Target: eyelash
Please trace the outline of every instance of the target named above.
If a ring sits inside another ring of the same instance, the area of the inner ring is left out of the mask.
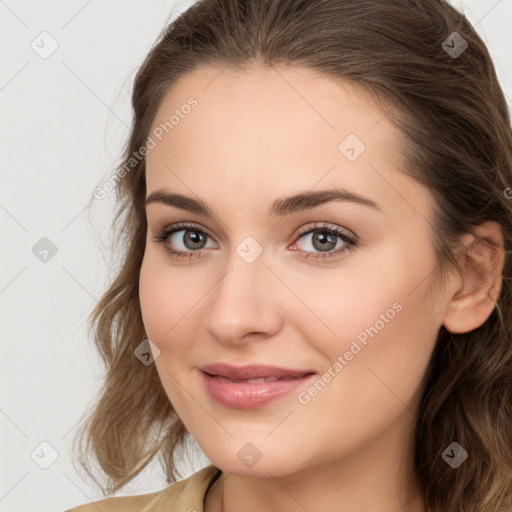
[[[327,232],[340,238],[345,242],[345,246],[332,252],[316,253],[301,250],[309,255],[304,257],[309,260],[311,254],[314,254],[313,259],[320,260],[324,260],[339,255],[356,247],[358,243],[357,239],[350,236],[346,233],[338,228],[334,227],[329,227],[325,222],[322,226],[315,225],[314,227],[309,226],[303,229],[297,236],[297,240],[308,234],[318,232]],[[153,241],[159,243],[163,243],[174,233],[185,230],[199,232],[211,238],[206,232],[198,228],[195,224],[185,223],[178,223],[166,228],[153,237]],[[178,259],[188,257],[189,259],[196,255],[200,256],[203,250],[175,251],[164,244],[164,249],[173,257]]]

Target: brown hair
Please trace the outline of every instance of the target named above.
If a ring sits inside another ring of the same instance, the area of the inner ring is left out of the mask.
[[[167,25],[137,72],[132,96],[133,124],[120,166],[129,169],[117,183],[118,209],[113,222],[124,250],[117,275],[89,318],[98,349],[107,369],[103,389],[79,437],[80,463],[96,482],[85,458],[92,453],[107,477],[103,492],[114,493],[133,479],[157,454],[170,483],[181,477],[175,467],[175,456],[182,451],[188,432],[170,404],[154,365],[143,366],[133,353],[145,337],[138,295],[138,281],[146,238],[145,193],[145,158],[127,163],[145,143],[162,98],[184,74],[200,68],[246,69],[251,66],[295,66],[309,69],[330,78],[352,81],[389,107],[388,118],[403,130],[407,173],[430,189],[435,202],[432,240],[441,277],[452,263],[458,268],[454,254],[460,235],[487,221],[498,221],[503,231],[505,255],[502,289],[495,308],[482,326],[464,334],[454,334],[441,327],[432,357],[415,432],[415,466],[420,487],[430,511],[506,512],[512,507],[512,315],[511,264],[512,202],[508,196],[512,182],[512,132],[506,102],[487,48],[465,16],[441,0],[201,0]],[[470,454],[467,460],[454,471],[440,455],[455,440]],[[459,57],[448,52],[456,44],[449,37],[455,31],[469,44]]]

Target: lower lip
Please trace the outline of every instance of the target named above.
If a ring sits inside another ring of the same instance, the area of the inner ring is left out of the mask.
[[[256,409],[285,396],[308,381],[317,374],[310,374],[303,377],[290,380],[280,380],[272,382],[250,383],[238,382],[226,382],[201,371],[206,388],[213,400],[227,407],[239,409]]]

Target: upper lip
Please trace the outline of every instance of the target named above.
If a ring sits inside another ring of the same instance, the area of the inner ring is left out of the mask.
[[[263,365],[255,364],[237,367],[226,363],[215,363],[202,366],[199,369],[211,375],[224,377],[229,379],[244,380],[266,377],[301,377],[307,374],[312,374],[316,372],[311,370],[293,369],[279,367],[267,365]]]

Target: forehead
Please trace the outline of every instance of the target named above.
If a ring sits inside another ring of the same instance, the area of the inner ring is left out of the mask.
[[[342,134],[352,132],[362,138],[376,138],[384,136],[388,139],[399,135],[385,118],[385,111],[375,103],[374,97],[361,87],[347,81],[320,75],[309,69],[286,67],[258,67],[245,70],[223,69],[200,69],[183,75],[164,97],[153,122],[151,130],[168,123],[173,113],[184,111],[165,134],[176,140],[192,122],[194,130],[211,131],[210,138],[216,142],[230,132],[242,144],[241,137],[251,137],[252,142],[279,144],[313,138],[321,138],[331,132],[327,142],[336,141]],[[186,104],[193,97],[197,104],[191,110]],[[272,138],[280,133],[278,140]],[[284,133],[280,132],[284,128],[288,130]]]
[[[202,69],[185,74],[163,99],[151,127],[151,134],[159,130],[159,137],[152,136],[156,144],[147,154],[146,176],[148,192],[160,188],[174,189],[189,195],[193,193],[212,203],[212,195],[246,206],[279,196],[309,189],[343,186],[374,198],[380,198],[380,203],[400,201],[401,192],[407,195],[422,194],[417,185],[398,172],[404,165],[399,147],[402,135],[385,116],[385,112],[365,90],[352,83],[327,77],[302,68],[279,67],[242,70],[222,69]],[[238,197],[232,197],[234,188]],[[390,179],[396,187],[390,186]]]

